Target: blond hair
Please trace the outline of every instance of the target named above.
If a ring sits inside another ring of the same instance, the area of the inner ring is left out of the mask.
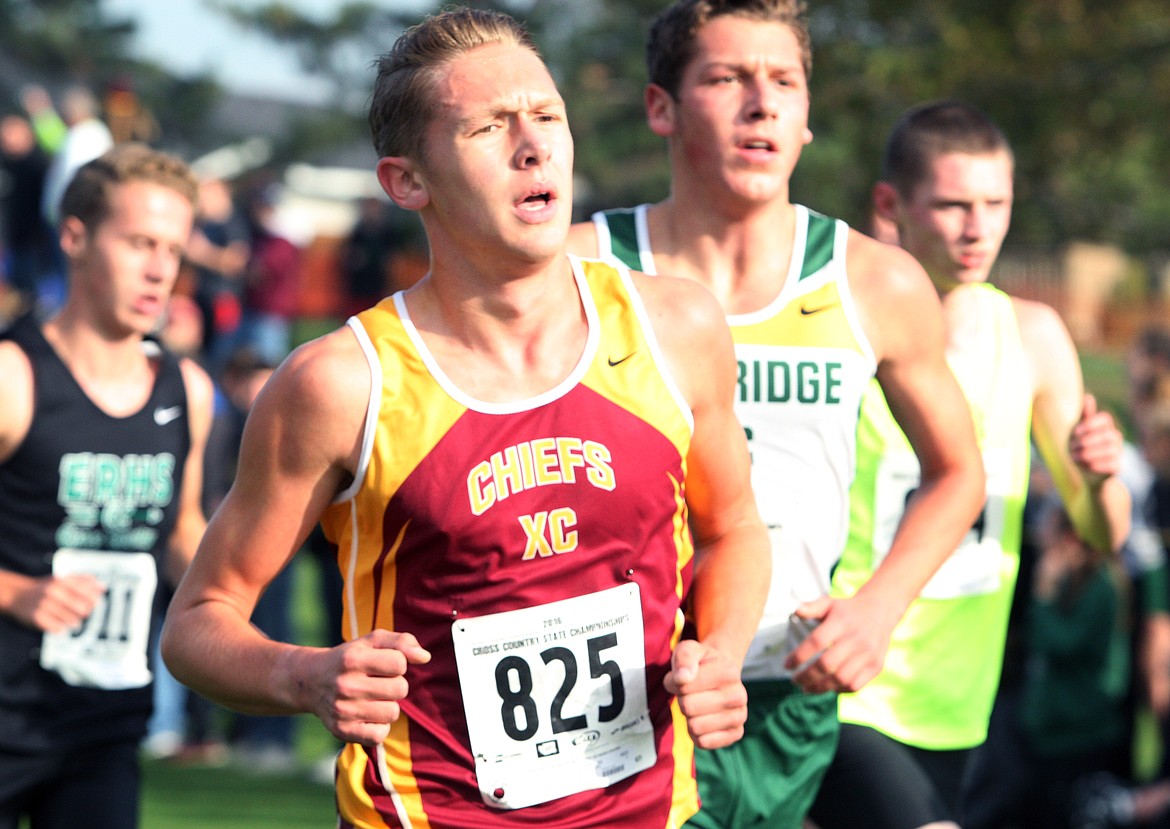
[[[110,213],[112,196],[115,187],[133,181],[141,181],[160,185],[176,191],[196,209],[198,201],[198,179],[185,162],[176,156],[153,149],[143,144],[131,142],[118,145],[97,158],[80,167],[63,194],[60,210],[61,218],[76,217],[90,230],[101,224]]]

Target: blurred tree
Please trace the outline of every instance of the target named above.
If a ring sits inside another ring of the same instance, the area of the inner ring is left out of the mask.
[[[1007,131],[1017,155],[1017,209],[1011,238],[1014,243],[1053,248],[1073,238],[1118,244],[1133,254],[1146,254],[1167,247],[1165,229],[1170,219],[1170,142],[1164,138],[1166,114],[1170,109],[1170,10],[1164,0],[987,0],[973,5],[947,0],[812,0],[809,17],[814,46],[811,122],[816,139],[805,151],[793,182],[793,198],[865,227],[871,183],[879,176],[881,144],[896,115],[917,102],[946,97],[961,97],[987,110]],[[527,20],[566,97],[577,147],[578,199],[583,209],[661,199],[670,186],[663,143],[646,128],[643,106],[645,32],[666,0],[558,0],[502,2],[475,0],[468,5],[501,8]],[[348,2],[328,19],[308,18],[281,1],[256,7],[218,0],[218,6],[234,18],[295,46],[306,66],[334,78],[346,107],[364,108],[368,98],[371,57],[385,50],[403,27],[417,21],[422,12],[388,11],[371,2]]]
[[[78,82],[91,79],[97,68],[123,56],[128,36],[133,33],[133,24],[125,20],[113,19],[102,12],[99,0],[0,0],[0,42],[4,43],[9,57],[33,69],[56,74],[65,69],[65,75]]]
[[[645,120],[644,91],[647,81],[644,44],[650,22],[663,6],[662,0],[546,0],[535,5],[527,20],[557,79],[566,102],[576,146],[577,200],[581,218],[598,208],[660,200],[669,193],[669,170],[664,141],[649,130]]]
[[[371,59],[388,48],[405,27],[417,21],[419,14],[386,9],[373,2],[345,2],[327,16],[303,14],[290,4],[282,2],[244,5],[230,0],[212,0],[210,5],[241,25],[253,29],[293,48],[301,64],[306,70],[331,80],[337,91],[336,102],[344,108],[359,112],[366,104],[369,93]]]
[[[814,131],[819,134],[798,169],[798,188],[809,202],[858,220],[879,169],[881,141],[896,115],[915,102],[957,96],[982,107],[1001,123],[1012,142],[1017,156],[1017,205],[1011,238],[1018,243],[1052,246],[1074,238],[1119,244],[1130,252],[1143,255],[1166,245],[1165,226],[1170,214],[1170,146],[1162,136],[1170,100],[1170,9],[1161,0],[987,0],[978,4],[955,4],[940,0],[816,0],[810,17],[816,58],[812,88]]]

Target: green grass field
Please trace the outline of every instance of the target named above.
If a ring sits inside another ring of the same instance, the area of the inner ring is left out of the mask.
[[[145,829],[296,829],[320,829],[336,824],[332,787],[310,781],[302,775],[260,776],[231,765],[217,768],[175,767],[156,762],[145,762],[144,767],[144,794],[141,826]]]
[[[261,775],[233,763],[217,767],[179,766],[145,759],[143,763],[142,829],[320,829],[336,825],[332,786],[310,781],[309,769],[336,748],[332,738],[316,718],[305,714],[296,719],[297,759],[301,768],[292,773]],[[317,644],[324,640],[325,621],[319,594],[318,571],[312,559],[302,555],[294,559],[294,623],[298,640],[306,644]]]

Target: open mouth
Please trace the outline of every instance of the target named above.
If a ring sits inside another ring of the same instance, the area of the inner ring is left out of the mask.
[[[740,146],[743,149],[765,151],[775,151],[776,147],[772,142],[762,139],[751,139],[741,143]]]

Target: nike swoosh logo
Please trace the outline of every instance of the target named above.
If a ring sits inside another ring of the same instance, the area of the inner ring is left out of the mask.
[[[615,360],[611,357],[607,359],[608,364],[610,367],[614,367],[624,362],[638,352],[635,351],[619,359]]]
[[[155,423],[161,426],[166,425],[180,417],[182,414],[182,406],[173,406],[166,408],[156,408],[153,415]]]
[[[801,307],[800,311],[802,315],[813,315],[831,308],[839,304],[838,302],[832,302],[827,304],[815,307],[803,306]]]

